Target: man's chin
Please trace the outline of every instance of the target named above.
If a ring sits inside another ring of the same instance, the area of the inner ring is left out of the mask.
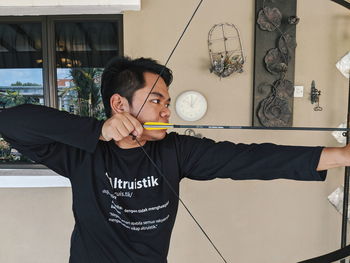
[[[156,141],[164,139],[167,134],[166,130],[152,130],[154,131],[149,131],[149,132],[146,137],[145,135],[147,141]]]

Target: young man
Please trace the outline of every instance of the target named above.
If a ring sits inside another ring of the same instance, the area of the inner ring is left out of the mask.
[[[327,168],[350,165],[350,151],[349,146],[337,148],[282,146],[271,144],[236,144],[229,142],[215,142],[211,140],[179,135],[175,133],[168,134],[163,130],[144,130],[141,124],[147,121],[168,122],[170,115],[169,105],[170,99],[168,88],[172,80],[172,75],[170,70],[150,59],[115,58],[106,68],[103,75],[101,90],[108,120],[100,121],[93,118],[78,116],[44,106],[22,105],[8,109],[0,113],[0,132],[6,140],[21,152],[33,160],[70,179],[72,185],[74,218],[76,222],[71,239],[70,263],[166,263],[170,238],[178,206],[178,199],[172,190],[178,194],[180,180],[185,177],[198,180],[208,180],[216,178],[247,179],[258,179],[267,180],[281,178],[310,181],[325,180]],[[139,144],[141,144],[166,178],[166,182],[142,150]],[[164,72],[150,94],[149,93],[160,72]]]

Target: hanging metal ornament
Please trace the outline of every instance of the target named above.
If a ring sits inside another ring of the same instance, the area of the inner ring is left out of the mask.
[[[209,54],[211,62],[211,66],[210,71],[220,77],[226,77],[230,75],[235,72],[242,73],[243,71],[243,65],[245,61],[243,49],[242,44],[240,37],[239,31],[234,24],[226,23],[221,23],[213,26],[210,30],[208,34],[208,44]]]

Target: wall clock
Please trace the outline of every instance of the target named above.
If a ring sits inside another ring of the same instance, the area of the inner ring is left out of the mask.
[[[207,102],[205,97],[200,93],[196,91],[186,91],[181,94],[177,97],[175,105],[176,109],[176,113],[177,113],[179,117],[186,121],[196,121],[202,118],[205,114],[207,110]]]

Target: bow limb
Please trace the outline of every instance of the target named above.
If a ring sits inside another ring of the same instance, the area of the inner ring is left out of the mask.
[[[337,250],[321,256],[316,257],[302,261],[298,262],[299,263],[329,263],[337,261],[345,258],[349,256],[350,256],[350,245],[349,245]]]

